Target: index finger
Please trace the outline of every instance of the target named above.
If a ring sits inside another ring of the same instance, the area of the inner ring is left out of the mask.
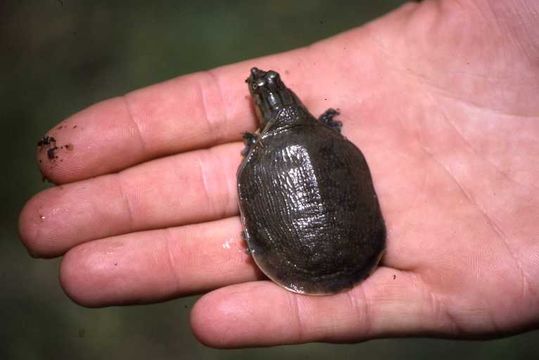
[[[253,65],[288,72],[298,68],[296,58],[307,51],[301,49],[292,52],[236,64],[180,77],[126,94],[94,105],[70,117],[48,132],[39,144],[37,154],[41,171],[45,177],[56,183],[66,183],[120,170],[135,164],[154,158],[178,152],[207,147],[240,139],[241,133],[255,129],[255,118],[250,106],[250,101],[244,81]]]

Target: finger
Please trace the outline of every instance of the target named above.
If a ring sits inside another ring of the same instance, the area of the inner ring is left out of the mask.
[[[92,307],[111,305],[153,302],[188,294],[196,293],[235,283],[253,280],[261,276],[245,248],[245,244],[241,237],[241,225],[238,217],[218,221],[173,228],[149,231],[114,237],[90,242],[74,248],[67,253],[62,262],[60,279],[62,286],[68,295],[79,304]]]
[[[56,183],[65,183],[120,170],[137,163],[168,154],[199,148],[203,148],[240,139],[241,133],[255,129],[255,119],[244,80],[248,76],[250,67],[256,66],[294,73],[303,72],[295,58],[303,56],[306,60],[306,51],[301,49],[296,51],[241,63],[181,77],[132,92],[126,95],[96,104],[68,118],[47,133],[48,138],[38,146],[37,157],[43,176]]]
[[[237,214],[236,187],[235,173],[241,158],[241,144],[226,144],[211,149],[195,151],[151,161],[112,175],[108,175],[48,189],[38,194],[27,203],[20,215],[20,234],[23,241],[34,256],[50,257],[59,255],[76,245],[86,241],[130,232],[212,220],[230,216]]]
[[[332,342],[355,342],[376,337],[406,334],[443,333],[448,334],[454,331],[444,309],[426,288],[420,279],[411,273],[383,267],[377,269],[374,274],[352,290],[332,296],[308,296],[293,294],[268,281],[251,282],[226,287],[207,294],[196,303],[191,315],[191,324],[196,337],[203,343],[210,346],[223,348],[253,346],[265,346],[319,341]]]

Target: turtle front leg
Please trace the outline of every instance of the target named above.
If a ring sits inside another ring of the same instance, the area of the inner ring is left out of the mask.
[[[244,156],[248,154],[252,147],[258,140],[258,136],[255,134],[247,132],[246,132],[244,133],[243,134],[243,139],[245,146],[241,153],[243,157]]]
[[[339,115],[338,111],[332,108],[327,109],[322,115],[320,115],[319,119],[323,124],[339,133],[341,132],[342,124],[343,123],[339,121],[334,119],[335,116]]]

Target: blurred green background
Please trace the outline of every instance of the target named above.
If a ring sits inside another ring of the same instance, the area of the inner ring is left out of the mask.
[[[353,345],[314,344],[263,349],[217,350],[207,348],[195,341],[188,324],[189,311],[197,297],[186,298],[155,305],[85,309],[71,302],[63,293],[57,279],[59,260],[37,260],[29,257],[17,237],[17,216],[25,200],[48,185],[43,183],[34,161],[35,144],[42,134],[64,117],[95,102],[179,75],[302,46],[364,23],[400,5],[403,1],[392,0],[376,1],[218,1],[119,1],[22,0],[18,1],[0,1],[0,123],[2,137],[0,213],[0,359],[154,359],[198,358],[218,359],[247,358],[315,359],[356,357],[384,359],[403,358],[483,358],[516,359],[533,357],[539,353],[539,331],[500,340],[473,342],[426,339],[399,339],[379,340]]]

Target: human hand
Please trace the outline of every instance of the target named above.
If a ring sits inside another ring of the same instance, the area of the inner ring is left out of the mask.
[[[178,78],[92,106],[62,122],[47,134],[56,138],[55,158],[49,159],[46,147],[37,153],[42,173],[59,186],[42,191],[28,202],[20,216],[20,237],[33,255],[43,257],[63,256],[60,280],[68,296],[88,307],[151,302],[207,291],[192,310],[192,327],[199,340],[212,346],[229,347],[324,341],[347,342],[378,337],[424,335],[471,337],[495,336],[536,327],[539,319],[539,201],[537,194],[539,146],[539,81],[537,31],[525,17],[513,20],[517,10],[511,2],[477,1],[468,3],[435,1],[407,5],[377,21],[306,48]],[[316,116],[330,106],[340,108],[344,135],[359,146],[369,163],[388,230],[387,251],[381,265],[370,277],[350,291],[331,296],[315,297],[293,294],[264,279],[244,249],[236,201],[236,170],[241,160],[241,133],[257,128],[244,80],[252,66],[276,70]]]

